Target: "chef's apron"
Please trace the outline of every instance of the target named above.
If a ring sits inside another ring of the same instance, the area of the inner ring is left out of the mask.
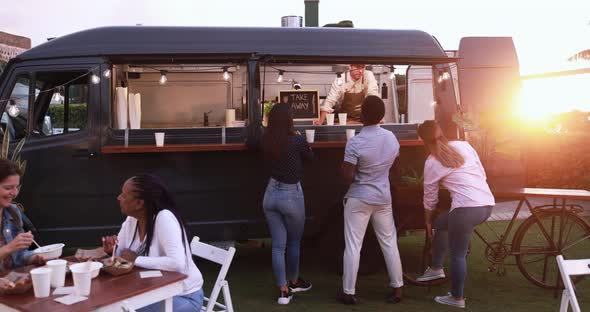
[[[361,92],[357,93],[349,92],[345,92],[344,95],[339,112],[343,113],[347,113],[347,119],[361,122],[360,121],[361,110],[361,106],[367,94],[367,91],[364,87]],[[364,75],[361,81],[364,82]]]

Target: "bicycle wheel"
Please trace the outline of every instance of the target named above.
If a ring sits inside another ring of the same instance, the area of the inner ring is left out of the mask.
[[[431,262],[432,256],[431,247],[426,238],[426,230],[418,230],[398,231],[398,247],[402,263],[404,279],[410,284],[420,286],[435,286],[443,284],[448,281],[448,277],[427,282],[420,282],[415,279],[422,275]]]
[[[555,256],[561,254],[567,259],[575,259],[590,258],[590,225],[582,218],[570,212],[563,213],[557,210],[538,212],[539,220],[532,215],[524,221],[518,229],[513,240],[513,250],[516,254],[516,262],[521,273],[534,284],[544,288],[555,289],[558,285],[560,275]],[[577,277],[574,282],[580,281],[582,277]],[[545,229],[548,239],[541,229]],[[552,245],[549,240],[553,241]]]

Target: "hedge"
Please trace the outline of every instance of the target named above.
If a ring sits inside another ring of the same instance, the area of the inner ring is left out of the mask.
[[[87,120],[87,106],[85,102],[81,104],[69,104],[69,121],[68,128],[77,128],[82,129],[86,128]],[[48,114],[51,118],[52,126],[55,128],[64,128],[64,104],[52,104],[49,108]]]

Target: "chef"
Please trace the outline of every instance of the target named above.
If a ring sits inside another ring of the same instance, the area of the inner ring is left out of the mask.
[[[344,73],[344,77],[339,77],[335,79],[327,96],[323,104],[320,108],[320,117],[315,123],[317,126],[323,124],[327,113],[334,113],[334,107],[339,105],[338,113],[347,113],[347,118],[350,123],[360,123],[360,117],[361,105],[366,96],[372,95],[379,96],[379,90],[377,82],[372,72],[365,70],[365,64],[351,64],[348,72]]]

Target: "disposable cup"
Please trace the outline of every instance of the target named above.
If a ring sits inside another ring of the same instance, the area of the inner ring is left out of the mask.
[[[30,271],[31,276],[34,290],[34,294],[36,298],[41,298],[48,297],[50,293],[51,269],[49,268],[37,268]]]
[[[155,132],[155,136],[156,146],[160,147],[164,145],[164,141],[165,133],[163,132]]]
[[[334,115],[333,113],[329,113],[327,114],[326,115],[326,121],[327,125],[334,125]]]
[[[308,143],[314,143],[315,130],[311,129],[307,129],[309,130],[305,130],[306,135],[306,139]]]
[[[91,288],[91,273],[90,266],[86,265],[83,263],[79,263],[71,266],[70,269],[71,270],[74,284],[74,291],[75,295],[80,296],[89,296]]]
[[[346,136],[347,140],[348,140],[353,137],[355,136],[355,129],[346,129]]]
[[[347,117],[347,113],[340,113],[338,114],[339,124],[342,125],[346,125]]]
[[[55,288],[64,286],[66,270],[67,261],[62,259],[55,260],[51,260],[47,262],[47,266],[51,269],[50,280],[51,287]]]

